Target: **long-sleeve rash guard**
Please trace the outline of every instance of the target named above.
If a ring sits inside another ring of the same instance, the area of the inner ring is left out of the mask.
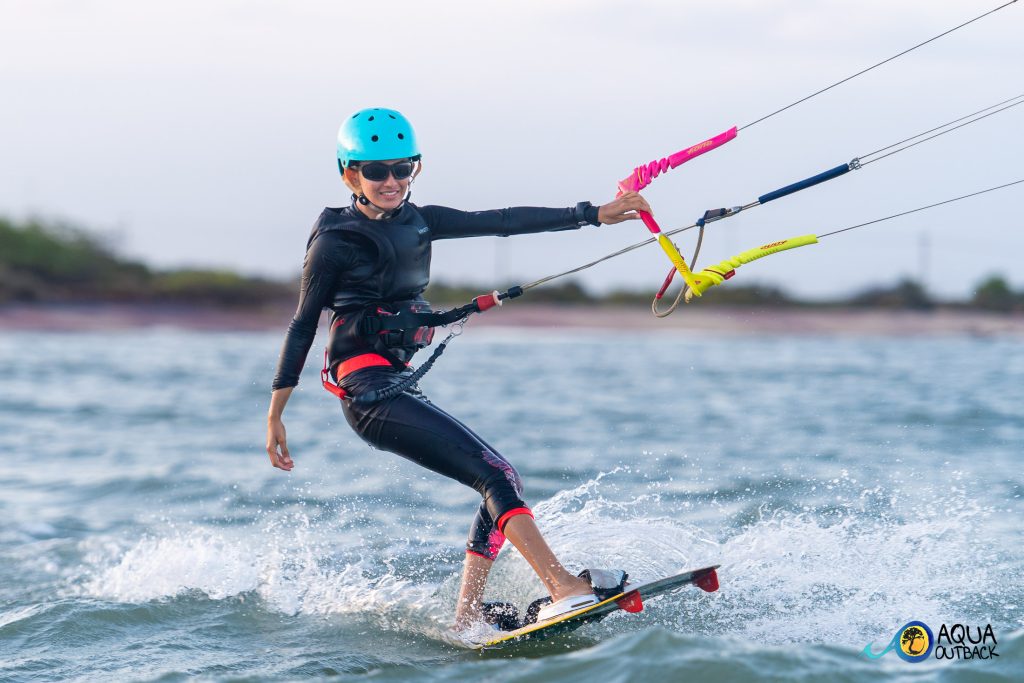
[[[470,212],[439,206],[420,207],[406,203],[391,216],[377,221],[365,217],[355,205],[339,209],[326,208],[315,225],[305,254],[298,306],[287,332],[273,383],[273,389],[295,386],[315,336],[321,312],[326,308],[332,310],[332,322],[339,314],[372,304],[399,300],[426,303],[421,297],[429,278],[430,243],[436,240],[481,236],[505,236],[575,229],[587,224],[599,225],[596,207],[584,201],[575,207],[562,208],[520,207]],[[331,229],[342,223],[358,227],[414,234],[421,244],[391,240],[394,247],[393,263],[382,263],[378,247],[369,239],[350,230]]]

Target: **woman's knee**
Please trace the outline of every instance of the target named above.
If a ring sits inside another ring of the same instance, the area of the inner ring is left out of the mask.
[[[482,453],[483,460],[493,468],[494,472],[485,483],[485,488],[510,486],[516,498],[522,499],[523,491],[523,485],[521,477],[515,468],[506,459],[486,448]]]

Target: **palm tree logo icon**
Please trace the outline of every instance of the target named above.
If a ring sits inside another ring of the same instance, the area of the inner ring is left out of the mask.
[[[901,634],[900,647],[903,652],[912,657],[918,657],[928,650],[929,642],[928,634],[920,626],[914,625],[905,628]]]

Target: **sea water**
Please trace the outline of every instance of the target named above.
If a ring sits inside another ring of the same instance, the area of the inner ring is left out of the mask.
[[[0,680],[264,681],[328,677],[373,681],[890,680],[1024,680],[1024,554],[1021,455],[1024,442],[1024,345],[1019,338],[768,337],[469,329],[421,383],[431,399],[469,424],[518,467],[540,527],[568,567],[618,567],[643,580],[718,563],[721,590],[711,595],[692,588],[650,602],[641,615],[619,613],[566,637],[483,654],[461,648],[449,632],[466,535],[478,494],[391,454],[372,450],[349,431],[336,400],[318,387],[316,350],[284,416],[296,469],[289,474],[270,468],[265,451],[265,417],[280,334],[197,333],[166,329],[109,333],[0,333]],[[875,661],[860,654],[870,642],[879,653],[901,626],[910,621],[994,629],[998,658],[905,663],[892,652]],[[495,565],[487,596],[524,605],[544,591],[520,555],[507,547]]]

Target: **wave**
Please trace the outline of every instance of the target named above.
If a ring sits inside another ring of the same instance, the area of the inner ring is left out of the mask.
[[[952,491],[925,501],[900,499],[871,487],[845,506],[823,505],[801,511],[760,508],[736,513],[743,523],[713,530],[688,523],[678,501],[656,489],[637,495],[633,470],[622,466],[534,506],[538,521],[552,546],[569,568],[622,567],[636,580],[648,580],[696,567],[720,563],[721,590],[713,595],[694,590],[653,601],[645,617],[612,618],[593,628],[610,635],[657,625],[677,632],[732,637],[769,645],[812,642],[865,644],[890,637],[894,628],[913,618],[935,623],[991,621],[1003,628],[1020,627],[1017,606],[1023,599],[1019,569],[1009,568],[999,552],[997,537],[986,532],[991,511]],[[213,600],[252,595],[265,610],[290,615],[363,615],[381,626],[441,637],[458,589],[458,549],[400,539],[363,541],[344,547],[333,541],[339,520],[314,520],[299,512],[263,518],[260,524],[224,529],[193,525],[123,544],[85,540],[87,573],[74,583],[77,594],[114,602],[136,603],[199,594]],[[545,591],[516,549],[506,546],[493,571],[487,597],[525,604]]]

